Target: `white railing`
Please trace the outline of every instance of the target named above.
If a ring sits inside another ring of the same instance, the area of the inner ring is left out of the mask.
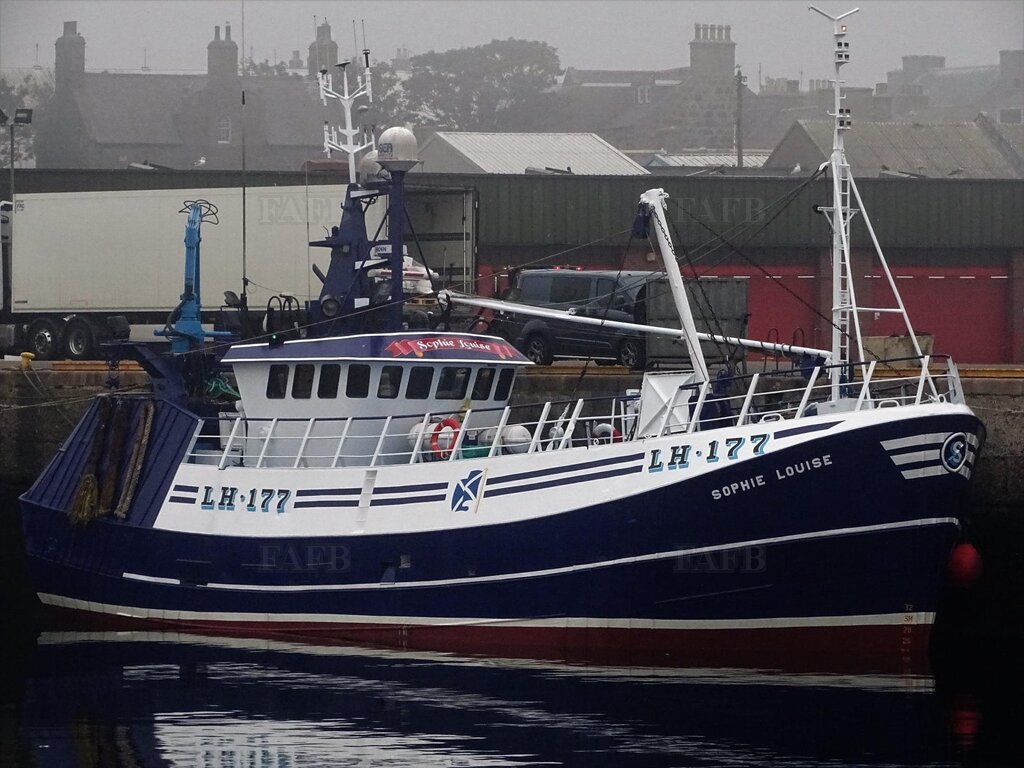
[[[706,383],[681,385],[669,398],[663,415],[658,414],[653,431],[637,435],[644,395],[527,404],[495,409],[470,409],[457,413],[426,413],[369,417],[290,419],[228,418],[218,434],[208,434],[201,423],[185,458],[186,462],[226,466],[313,468],[407,464],[592,447],[612,441],[627,441],[672,433],[706,431],[758,423],[809,418],[826,414],[900,407],[946,401],[963,402],[955,366],[948,362],[946,371],[930,371],[934,359],[927,357],[894,361],[871,361],[848,366],[839,389],[840,399],[832,398],[832,379],[825,367],[728,377],[719,376]]]

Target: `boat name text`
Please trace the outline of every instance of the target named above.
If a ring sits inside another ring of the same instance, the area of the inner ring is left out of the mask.
[[[793,463],[774,470],[774,476],[776,480],[786,480],[808,472],[820,469],[832,465],[831,454],[824,454],[819,456]],[[712,500],[720,500],[727,497],[765,486],[767,482],[764,474],[758,474],[711,490]]]

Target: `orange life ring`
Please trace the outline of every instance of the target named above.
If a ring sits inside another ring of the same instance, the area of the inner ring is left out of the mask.
[[[452,450],[458,439],[459,432],[461,425],[457,418],[449,417],[437,423],[433,429],[430,440],[430,446],[433,453],[441,460],[447,459],[451,454]],[[454,431],[447,449],[441,449],[439,442],[439,438],[441,431],[445,426]]]

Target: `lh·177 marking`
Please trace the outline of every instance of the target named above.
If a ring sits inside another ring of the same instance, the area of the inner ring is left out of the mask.
[[[204,486],[201,508],[206,511],[234,511],[237,507],[242,506],[249,512],[261,511],[266,512],[276,511],[277,515],[285,512],[292,493],[291,489],[255,488],[249,489],[243,493],[240,488],[229,486],[223,486],[216,489],[212,486]]]

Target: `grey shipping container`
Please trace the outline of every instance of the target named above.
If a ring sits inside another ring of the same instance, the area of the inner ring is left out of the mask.
[[[748,315],[748,280],[737,278],[708,278],[685,282],[697,330],[732,337],[743,337],[746,331]],[[663,327],[681,328],[680,322],[667,278],[662,278],[648,284],[644,304],[647,324]],[[648,368],[675,367],[688,361],[688,353],[683,339],[648,333],[646,344]],[[702,342],[703,353],[708,364],[738,363],[744,359],[744,348],[713,342]]]

